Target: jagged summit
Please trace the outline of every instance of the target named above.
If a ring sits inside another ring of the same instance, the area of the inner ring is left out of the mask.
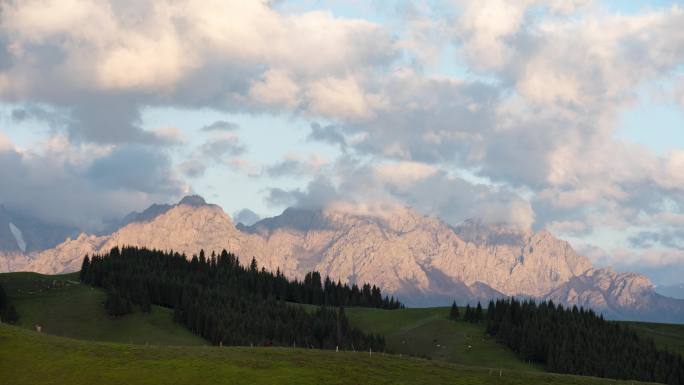
[[[251,226],[246,226],[242,227],[245,231],[255,233],[269,233],[279,229],[295,231],[304,231],[329,229],[332,225],[331,221],[327,219],[322,209],[310,209],[289,207],[283,211],[280,215],[274,217],[262,219]]]
[[[159,216],[178,206],[183,205],[195,207],[208,206],[205,200],[200,195],[190,195],[183,197],[177,204],[153,204],[141,212],[134,211],[128,214],[119,221],[115,222],[113,226],[109,227],[108,231],[100,235],[106,235],[107,233],[111,233],[129,224],[139,222],[148,222],[153,220]]]
[[[502,223],[488,224],[477,218],[471,218],[466,220],[462,223],[452,227],[455,233],[465,241],[481,245],[524,245],[526,238],[529,238],[533,233],[529,230],[525,230]]]
[[[204,198],[199,195],[189,195],[184,197],[179,201],[178,205],[182,205],[199,206],[207,205],[207,203],[204,199]]]

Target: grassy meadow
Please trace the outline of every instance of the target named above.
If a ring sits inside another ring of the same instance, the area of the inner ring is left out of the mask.
[[[364,308],[347,308],[346,312],[351,324],[367,332],[384,334],[390,354],[362,352],[341,352],[285,348],[214,347],[172,320],[172,310],[154,305],[150,314],[136,313],[116,318],[108,317],[103,308],[104,292],[79,283],[76,274],[49,276],[32,273],[0,273],[0,280],[17,308],[21,319],[16,326],[0,324],[0,384],[186,384],[510,384],[637,384],[632,382],[545,373],[541,366],[522,362],[509,350],[484,334],[484,325],[448,320],[448,307],[387,310]],[[682,352],[684,345],[684,325],[629,323],[637,332],[654,340],[659,346]],[[43,333],[34,332],[36,323],[42,326]]]
[[[474,324],[463,321],[454,322],[448,319],[449,307],[415,308],[395,310],[388,310],[364,308],[351,308],[345,310],[351,324],[365,331],[384,334],[387,344],[387,350],[396,354],[411,355],[466,365],[533,371],[542,370],[539,366],[522,362],[509,350],[485,334],[484,324]]]
[[[123,317],[113,318],[107,315],[102,305],[105,299],[104,291],[78,283],[78,275],[71,274],[55,276],[49,276],[33,273],[0,273],[0,280],[15,305],[20,316],[18,326],[34,330],[36,325],[41,325],[43,333],[80,339],[139,344],[170,345],[207,345],[205,340],[195,335],[181,325],[175,323],[172,318],[172,310],[154,305],[150,313],[137,312]]]
[[[514,370],[494,371],[490,369],[453,364],[439,361],[364,352],[342,352],[302,349],[264,347],[152,346],[86,341],[41,334],[19,327],[0,324],[0,383],[18,385],[62,384],[79,385],[139,384],[143,385],[218,384],[302,384],[427,384],[521,384],[595,385],[610,384],[635,384],[630,381],[618,381],[586,377]]]

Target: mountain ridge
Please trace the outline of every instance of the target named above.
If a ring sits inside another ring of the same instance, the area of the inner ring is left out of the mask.
[[[237,225],[221,208],[194,197],[172,205],[156,207],[108,235],[80,235],[45,251],[15,257],[14,263],[3,263],[4,270],[29,270],[47,273],[55,273],[79,270],[83,255],[104,252],[115,246],[131,245],[182,252],[189,256],[203,249],[208,252],[227,249],[246,259],[255,258],[261,266],[274,271],[278,269],[288,276],[301,278],[308,271],[315,270],[343,282],[377,282],[385,292],[398,296],[409,305],[432,305],[448,303],[455,298],[470,302],[504,296],[522,296],[593,308],[610,318],[620,318],[684,322],[684,302],[657,295],[647,277],[633,273],[616,273],[609,269],[595,269],[587,258],[576,253],[569,244],[546,231],[519,230],[472,220],[453,227],[439,219],[422,215],[409,208],[400,208],[385,215],[363,215],[327,209],[288,208],[279,216],[263,219],[251,226]],[[658,316],[658,309],[669,309],[665,317]]]

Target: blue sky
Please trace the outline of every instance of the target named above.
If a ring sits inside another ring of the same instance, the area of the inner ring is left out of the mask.
[[[683,7],[676,1],[415,1],[385,2],[349,1],[207,2],[184,0],[183,8],[167,1],[136,3],[141,22],[134,24],[115,2],[106,10],[90,0],[56,13],[60,3],[28,1],[9,6],[0,34],[0,153],[7,165],[0,175],[7,182],[0,190],[0,201],[55,223],[61,221],[94,231],[107,220],[156,202],[173,202],[188,193],[199,193],[232,214],[246,207],[263,216],[276,215],[289,205],[322,206],[342,202],[369,207],[406,205],[454,224],[471,217],[533,229],[548,228],[599,264],[646,272],[655,282],[672,283],[684,272],[684,64]],[[111,170],[110,180],[104,184],[96,170]],[[146,181],[131,180],[136,173],[150,176]]]

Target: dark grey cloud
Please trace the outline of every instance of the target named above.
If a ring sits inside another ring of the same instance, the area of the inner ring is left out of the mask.
[[[113,152],[104,157],[99,158],[94,161],[85,173],[85,176],[100,186],[107,188],[142,192],[154,194],[172,194],[177,192],[178,183],[173,178],[170,159],[166,154],[145,146],[133,145],[129,146],[116,148]]]
[[[20,153],[12,149],[0,149],[0,179],[2,183],[0,190],[0,203],[11,209],[40,219],[48,223],[72,225],[86,231],[98,231],[108,219],[120,218],[130,211],[143,209],[151,204],[173,200],[184,193],[186,187],[171,175],[168,160],[164,155],[145,148],[117,148],[110,154],[96,157],[91,164],[85,166],[76,160],[70,160],[65,154],[78,158],[77,148],[65,148],[59,151],[55,150],[44,154]]]
[[[306,189],[297,189],[286,190],[279,188],[273,188],[269,189],[266,199],[267,204],[273,207],[321,208],[323,208],[332,202],[342,199],[342,198],[333,184],[327,177],[320,177],[313,180],[307,185]],[[348,200],[348,197],[343,198]]]
[[[168,144],[167,140],[141,128],[142,123],[139,104],[131,97],[127,95],[93,95],[81,101],[72,107],[70,116],[71,121],[68,127],[68,133],[74,139],[103,144],[136,143],[149,144]]]
[[[265,171],[268,176],[273,177],[291,176],[294,175],[296,176],[304,174],[303,166],[300,160],[292,159],[287,159],[283,161],[269,166],[265,168]]]
[[[235,123],[222,120],[218,120],[210,124],[204,126],[200,129],[203,131],[234,131],[239,129],[239,125]]]
[[[234,222],[241,223],[246,226],[250,226],[255,223],[259,221],[261,217],[250,209],[242,209],[233,215]]]
[[[11,114],[12,120],[17,123],[22,123],[30,120],[40,122],[45,124],[53,131],[62,131],[70,124],[69,117],[63,111],[42,105],[27,104],[19,108],[12,109]]]
[[[339,126],[335,125],[331,125],[321,126],[319,123],[315,122],[311,124],[311,131],[308,136],[308,140],[317,141],[329,144],[335,145],[339,145],[343,150],[347,147],[347,143],[343,131]]]
[[[19,122],[26,120],[28,114],[27,114],[26,110],[22,109],[13,109],[11,113],[11,116],[14,121]]]
[[[180,171],[186,176],[190,178],[197,178],[202,176],[206,171],[206,166],[204,162],[195,159],[191,159],[184,162],[179,165]]]
[[[207,140],[200,148],[198,155],[204,157],[212,158],[217,160],[221,160],[226,156],[237,156],[245,153],[246,148],[240,141],[238,137],[234,136],[219,136]]]
[[[631,247],[642,249],[646,249],[656,247],[665,247],[673,249],[684,250],[684,229],[664,229],[659,231],[641,231],[636,234],[629,237],[628,240]]]
[[[496,110],[499,106],[502,90],[498,86],[477,81],[471,82],[457,82],[436,79],[426,80],[417,74],[403,78],[391,78],[384,84],[391,108],[379,111],[371,118],[361,122],[342,126],[346,139],[361,133],[361,138],[355,141],[353,146],[356,151],[366,154],[381,154],[386,157],[431,163],[450,162],[457,161],[463,167],[479,167],[483,145],[496,127]]]
[[[266,175],[274,178],[286,176],[303,177],[317,174],[329,164],[324,158],[311,157],[307,160],[303,160],[295,157],[289,157],[281,161],[267,166],[263,170]]]

